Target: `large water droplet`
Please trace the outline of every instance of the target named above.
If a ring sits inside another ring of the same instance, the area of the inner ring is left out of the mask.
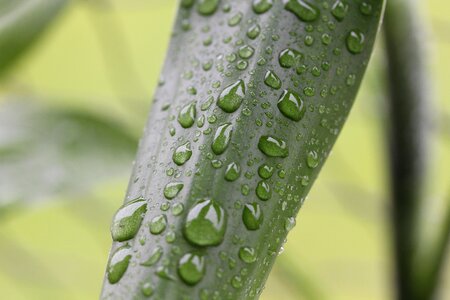
[[[357,54],[363,51],[365,42],[365,37],[363,33],[358,29],[355,29],[350,32],[347,37],[346,42],[347,47],[350,52],[354,54]]]
[[[188,213],[183,233],[186,239],[193,244],[199,246],[212,246],[219,245],[222,241],[225,235],[227,218],[226,213],[220,204],[210,199],[198,201],[190,210]]]
[[[266,72],[264,80],[265,84],[270,87],[274,89],[280,89],[281,87],[281,81],[279,78],[273,71],[270,70]]]
[[[289,0],[285,5],[285,9],[291,12],[297,16],[300,20],[307,22],[311,22],[316,20],[319,16],[319,11],[315,6],[308,2],[303,0]]]
[[[331,11],[333,15],[338,21],[342,21],[346,15],[348,11],[349,6],[345,1],[341,0],[337,0],[334,4]]]
[[[178,266],[178,273],[180,277],[186,284],[190,285],[194,285],[198,283],[203,277],[205,273],[205,261],[204,256],[193,253],[188,253],[183,255],[179,261]]]
[[[231,162],[227,167],[225,173],[225,178],[226,180],[231,182],[237,180],[240,176],[241,170],[240,165],[235,162]]]
[[[131,257],[131,250],[129,246],[124,246],[117,249],[111,257],[108,265],[107,272],[107,276],[109,283],[114,284],[118,282],[122,278],[128,267]]]
[[[259,150],[265,154],[270,157],[286,157],[289,155],[289,151],[286,143],[284,140],[271,136],[261,136],[259,140],[258,145]]]
[[[255,230],[259,229],[263,221],[263,213],[259,204],[255,202],[249,204],[245,204],[243,211],[242,219],[244,224],[248,230]]]
[[[218,127],[213,140],[211,147],[214,153],[217,155],[224,153],[228,146],[230,142],[232,133],[232,128],[233,128],[231,123],[227,123],[223,124]]]
[[[181,182],[169,182],[165,187],[163,192],[166,199],[170,200],[176,197],[182,189],[184,186],[185,185]]]
[[[266,201],[270,199],[272,194],[270,186],[266,181],[261,181],[257,183],[256,194],[260,200]]]
[[[252,7],[253,7],[253,11],[257,14],[261,14],[267,12],[273,5],[273,0],[253,0]]]
[[[282,50],[279,55],[279,63],[281,67],[286,68],[290,68],[299,65],[302,58],[303,58],[303,54],[298,51],[294,49],[289,48],[285,48],[287,49]]]
[[[140,264],[143,266],[147,266],[148,267],[152,266],[158,262],[161,257],[163,253],[163,248],[159,246],[157,246],[150,255],[148,259],[144,262]]]
[[[173,154],[173,161],[178,165],[182,165],[188,161],[192,155],[192,151],[191,149],[190,142],[187,142],[176,148]]]
[[[205,15],[211,15],[217,10],[220,0],[199,0],[197,5],[197,10],[200,14]]]
[[[194,124],[196,116],[196,104],[197,103],[193,102],[189,104],[188,104],[181,109],[178,116],[178,121],[180,125],[184,128],[189,128]]]
[[[217,104],[222,110],[226,112],[231,113],[237,110],[240,106],[244,98],[245,94],[245,85],[242,80],[238,80],[238,81],[226,87],[220,94],[218,99]]]
[[[160,215],[155,217],[151,220],[149,227],[151,233],[156,235],[160,234],[166,229],[167,225],[167,217],[164,215]]]
[[[123,205],[116,213],[113,219],[111,227],[111,231],[112,239],[119,242],[125,241],[133,238],[136,234],[140,228],[143,217],[147,210],[147,207],[145,199],[139,197]]]
[[[256,252],[254,248],[245,246],[246,247],[241,247],[239,251],[239,256],[242,261],[249,264],[255,262],[257,257]]]
[[[286,117],[296,122],[300,121],[303,117],[306,109],[302,100],[297,93],[285,90],[278,101],[277,106],[282,114]]]

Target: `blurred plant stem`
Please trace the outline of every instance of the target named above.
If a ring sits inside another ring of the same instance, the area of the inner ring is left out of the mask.
[[[427,160],[430,156],[430,146],[432,142],[432,133],[430,129],[430,122],[433,118],[432,111],[432,101],[430,93],[430,75],[427,69],[427,63],[426,42],[423,35],[425,27],[424,19],[420,12],[420,1],[398,0],[388,2],[385,18],[384,31],[388,64],[389,96],[388,106],[390,115],[389,124],[390,166],[391,193],[393,214],[392,219],[396,270],[397,300],[419,300],[432,299],[435,294],[448,237],[448,229],[438,228],[443,230],[436,243],[424,244],[420,234],[425,223],[421,219],[427,200],[425,193],[429,172],[429,165]],[[421,253],[426,253],[426,257],[420,257]],[[425,251],[418,250],[425,248]]]

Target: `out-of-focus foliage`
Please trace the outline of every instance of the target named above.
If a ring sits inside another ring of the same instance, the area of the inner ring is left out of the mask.
[[[383,81],[380,77],[383,59],[379,50],[373,59],[355,106],[330,158],[315,185],[302,211],[270,278],[262,299],[308,299],[387,299],[391,292],[391,273],[386,185],[385,150],[383,143]],[[67,116],[87,115],[95,120],[78,132],[76,140],[91,141],[98,135],[90,131],[98,121],[109,137],[120,136],[131,143],[135,143],[145,120],[151,96],[157,80],[169,37],[176,4],[174,0],[137,0],[117,1],[111,6],[98,6],[77,2],[69,6],[62,18],[27,56],[25,61],[0,83],[0,92],[5,99],[29,99],[20,106],[32,104],[25,112],[37,109],[44,116],[53,113],[41,110],[64,111]],[[98,299],[110,244],[109,225],[114,211],[122,203],[130,168],[124,165],[124,173],[118,177],[96,182],[87,192],[70,196],[53,196],[53,201],[31,209],[15,209],[0,215],[0,289],[4,299]],[[433,132],[438,142],[438,150],[430,192],[430,203],[448,193],[448,171],[444,167],[450,165],[450,90],[447,83],[450,66],[450,41],[447,18],[450,2],[443,0],[430,0],[423,4],[431,10],[428,15],[432,30],[427,38],[435,58],[431,67],[441,112]],[[92,152],[92,158],[81,158],[79,175],[92,169],[85,167],[91,159],[101,156],[108,142],[97,148],[86,145],[80,153]],[[124,163],[127,150],[133,158],[135,145],[129,146],[119,143]],[[20,175],[39,176],[39,171],[25,167]],[[444,284],[443,299],[450,298],[450,286]],[[0,103],[0,111],[12,106],[11,102]],[[446,272],[446,282],[450,282],[450,263]],[[80,178],[71,178],[65,177],[75,184]],[[101,162],[95,162],[94,167],[99,169]],[[41,192],[49,187],[38,187]]]
[[[4,71],[32,42],[36,40],[39,35],[55,17],[62,7],[66,4],[67,0],[1,0],[0,5],[0,76]]]

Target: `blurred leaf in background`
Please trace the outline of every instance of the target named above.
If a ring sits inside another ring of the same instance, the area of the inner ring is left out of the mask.
[[[31,200],[53,200],[28,209],[7,210],[0,218],[0,289],[4,299],[98,299],[110,244],[109,227],[111,216],[123,200],[137,141],[144,123],[166,50],[176,6],[176,0],[79,1],[70,3],[39,42],[0,82],[0,204]],[[384,89],[382,75],[384,61],[380,50],[373,58],[359,95],[348,122],[303,209],[285,247],[275,266],[261,299],[305,300],[328,299],[388,299],[392,294],[391,262],[389,258],[389,229],[387,225],[386,161],[383,141]],[[433,185],[429,199],[440,198],[448,191],[448,171],[442,167],[450,165],[449,88],[447,82],[450,59],[447,14],[450,4],[444,0],[431,0],[423,4],[428,8],[432,31],[426,38],[432,46],[436,58],[432,67],[442,115],[434,131],[439,151],[435,159],[439,162],[433,171]],[[0,14],[19,2],[42,3],[46,0],[10,1],[0,3]],[[442,299],[450,298],[450,286],[446,285]],[[447,283],[450,279],[450,264],[447,264]]]

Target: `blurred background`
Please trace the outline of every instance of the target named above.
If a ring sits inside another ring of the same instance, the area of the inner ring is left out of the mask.
[[[38,41],[0,77],[0,289],[2,299],[98,299],[111,241],[109,227],[112,216],[123,200],[138,140],[141,134],[168,44],[177,4],[176,0],[156,0],[98,1],[76,0],[67,5]],[[390,238],[385,124],[385,62],[380,37],[377,47],[350,117],[330,157],[298,217],[296,228],[291,231],[284,251],[279,257],[262,296],[262,300],[281,299],[388,299],[392,297],[393,283]],[[428,24],[427,33],[423,38],[430,54],[430,74],[436,106],[430,187],[428,193],[431,206],[450,194],[450,87],[448,80],[450,65],[450,2],[443,0],[430,0],[423,3],[423,16]],[[448,260],[442,286],[442,299],[450,299],[450,262]],[[1,13],[12,1],[4,0],[0,7],[0,32],[5,18]],[[434,215],[429,213],[430,226],[435,220]]]

